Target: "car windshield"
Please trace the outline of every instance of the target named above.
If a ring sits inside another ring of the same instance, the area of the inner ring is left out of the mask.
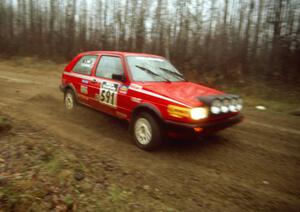
[[[162,81],[171,82],[184,81],[183,75],[168,61],[164,59],[160,58],[151,57],[133,56],[128,56],[127,59],[133,80],[135,81],[146,82],[164,82]]]

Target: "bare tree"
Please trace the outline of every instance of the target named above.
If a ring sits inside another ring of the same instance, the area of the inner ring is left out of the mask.
[[[222,73],[218,76],[228,76],[231,69],[240,69],[244,76],[261,76],[291,80],[299,78],[300,32],[300,4],[295,0],[278,0],[274,1],[258,0],[158,0],[154,1],[146,0],[126,0],[122,1],[96,0],[87,1],[83,0],[68,0],[64,1],[52,0],[1,0],[0,5],[0,49],[2,55],[37,55],[41,57],[70,58],[78,52],[89,50],[123,50],[156,53],[171,59],[184,71],[193,71],[194,75]]]

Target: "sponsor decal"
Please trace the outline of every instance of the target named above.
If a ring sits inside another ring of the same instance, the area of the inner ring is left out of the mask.
[[[88,80],[84,79],[82,79],[82,83],[84,84],[88,84],[90,82]]]
[[[119,92],[119,93],[126,94],[127,94],[128,90],[128,86],[124,85],[122,85],[121,87],[120,85]]]
[[[94,59],[83,59],[81,66],[83,66],[91,68],[93,65],[95,61]]]
[[[134,84],[130,84],[130,89],[139,89],[137,90],[144,88],[140,85]]]
[[[131,101],[138,103],[140,103],[142,100],[140,98],[132,97],[131,96]]]
[[[176,117],[177,118],[190,117],[190,109],[177,106],[173,105],[168,105],[167,110],[170,116]]]
[[[81,85],[80,90],[82,94],[88,94],[88,87],[86,86]]]
[[[103,81],[101,84],[100,90],[99,91],[99,95],[96,95],[96,97],[99,101],[100,102],[107,105],[115,108],[116,106],[117,108],[117,93],[119,85],[118,83],[114,83],[107,81]]]

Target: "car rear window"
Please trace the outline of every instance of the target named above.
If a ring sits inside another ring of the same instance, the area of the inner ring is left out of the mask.
[[[97,56],[91,55],[87,55],[89,56],[84,56],[79,60],[75,66],[74,65],[73,72],[74,72],[86,75],[90,75],[93,67],[97,58]]]

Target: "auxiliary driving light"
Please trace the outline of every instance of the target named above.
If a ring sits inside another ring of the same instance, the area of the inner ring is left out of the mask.
[[[232,100],[231,98],[229,109],[231,112],[237,112],[237,101],[234,97]]]
[[[213,114],[219,114],[221,111],[221,104],[222,104],[220,100],[217,99],[212,102],[211,111]]]
[[[219,114],[221,112],[221,108],[220,107],[212,106],[211,108],[211,112],[214,114]]]
[[[230,103],[228,99],[224,99],[226,100],[223,100],[223,105],[221,106],[221,110],[223,113],[227,113],[229,110],[229,105]]]
[[[240,98],[238,98],[236,107],[238,111],[239,110],[240,111],[242,109],[243,105],[243,100]]]
[[[240,111],[242,109],[243,105],[243,101],[241,98],[237,97],[227,97],[222,100],[218,99],[214,99],[211,104],[210,108],[210,112],[213,114],[217,115],[221,113],[236,112]]]

